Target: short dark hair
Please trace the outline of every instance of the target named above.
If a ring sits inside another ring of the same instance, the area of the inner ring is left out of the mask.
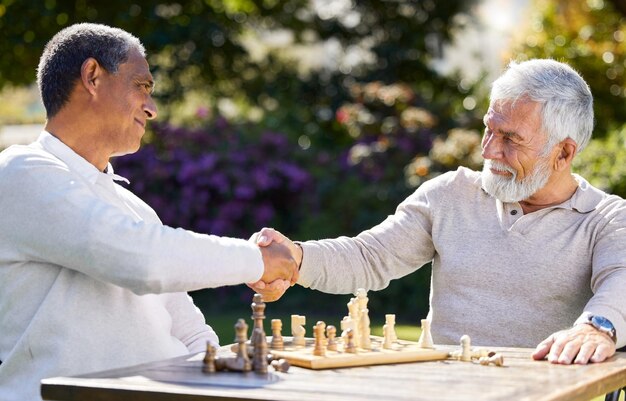
[[[41,56],[37,72],[37,82],[48,119],[57,114],[68,101],[71,92],[76,82],[80,78],[82,63],[90,57],[98,61],[103,68],[111,73],[116,73],[120,64],[127,61],[131,49],[136,49],[145,57],[145,49],[138,38],[121,29],[99,24],[85,23],[78,23],[70,26],[60,31],[47,43]]]

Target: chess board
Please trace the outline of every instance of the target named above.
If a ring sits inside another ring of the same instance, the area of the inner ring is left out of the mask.
[[[338,344],[337,351],[326,351],[326,356],[319,356],[313,355],[314,339],[306,339],[306,346],[297,347],[287,340],[282,351],[270,350],[271,354],[276,358],[282,358],[288,360],[291,365],[317,370],[324,369],[389,364],[423,361],[442,360],[448,358],[448,352],[435,349],[427,349],[418,347],[416,342],[397,340],[391,349],[382,349],[383,337],[371,336],[372,350],[357,349],[357,353],[343,352],[343,344],[341,338],[337,339]]]

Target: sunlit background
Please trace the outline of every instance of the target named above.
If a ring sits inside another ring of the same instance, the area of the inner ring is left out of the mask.
[[[246,238],[262,226],[273,226],[295,239],[302,240],[355,234],[382,221],[407,196],[426,180],[460,166],[480,169],[481,119],[488,103],[489,86],[510,60],[549,57],[568,62],[584,76],[594,93],[596,116],[595,139],[576,161],[576,171],[606,191],[626,196],[626,135],[626,0],[502,0],[468,1],[235,0],[145,1],[109,0],[104,8],[86,0],[1,1],[0,9],[0,148],[36,138],[45,118],[34,82],[36,65],[44,45],[59,29],[75,22],[90,21],[119,26],[137,35],[147,47],[150,65],[156,78],[160,119],[152,123],[139,153],[113,160],[117,171],[131,180],[130,188],[154,208],[165,223],[206,233]],[[427,314],[429,270],[428,266],[369,297],[373,322],[385,313],[395,312],[399,322],[416,322]],[[211,321],[249,313],[251,291],[243,286],[194,292],[193,296]],[[295,288],[269,309],[282,313],[331,313],[341,319],[347,298]]]

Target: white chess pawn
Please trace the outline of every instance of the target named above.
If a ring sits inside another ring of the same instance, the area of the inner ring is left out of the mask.
[[[395,314],[386,314],[385,317],[385,324],[383,327],[383,331],[386,325],[386,327],[388,327],[390,340],[392,343],[397,341],[397,337],[395,329]]]
[[[460,340],[461,349],[461,353],[460,360],[463,361],[467,362],[471,362],[472,358],[471,345],[471,340],[469,336],[467,335],[463,335]]]

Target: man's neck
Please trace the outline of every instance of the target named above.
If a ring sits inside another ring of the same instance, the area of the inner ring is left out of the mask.
[[[560,204],[566,201],[572,197],[578,188],[578,183],[569,170],[561,173],[552,175],[545,187],[527,199],[519,202],[525,215],[530,213]]]
[[[80,122],[66,117],[67,113],[59,114],[47,121],[44,129],[56,137],[76,153],[92,164],[100,171],[104,171],[108,164],[110,155],[103,151],[105,148],[99,142],[91,130],[87,127],[81,126]]]

